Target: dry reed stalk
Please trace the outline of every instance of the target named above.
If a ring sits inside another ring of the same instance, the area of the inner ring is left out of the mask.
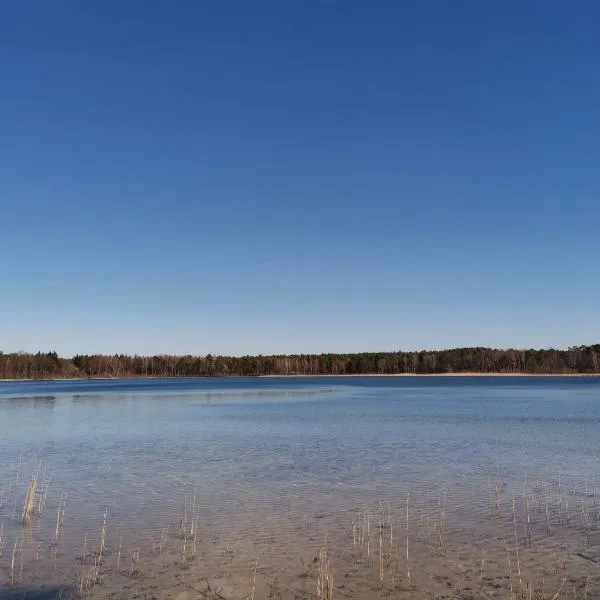
[[[317,578],[317,584],[316,595],[319,600],[332,600],[333,596],[333,572],[330,566],[327,550],[327,544],[325,540],[325,543],[319,554],[319,566]]]
[[[496,495],[496,517],[500,518],[501,512],[501,505],[500,486],[500,482],[499,463],[497,463],[496,478],[496,485],[495,489]]]
[[[510,549],[508,544],[506,544],[506,548],[508,557],[509,582],[510,584],[510,592],[511,600],[514,600],[514,594],[512,578],[512,566],[510,553]]]
[[[442,556],[446,556],[447,552],[447,538],[446,521],[447,493],[445,493],[443,499],[444,500],[440,499],[439,504],[439,516],[438,535],[436,540],[438,548]]]
[[[516,517],[515,502],[515,496],[513,492],[512,503],[513,522],[514,528],[515,545],[516,551],[517,569],[518,573],[520,588],[522,589],[523,586],[522,579],[520,563],[519,550],[518,536],[517,531]]]
[[[80,579],[79,588],[79,593],[82,594],[84,590],[85,582],[85,569],[87,549],[87,535],[84,538],[84,546],[82,558],[82,571]]]
[[[545,500],[545,504],[546,526],[546,531],[547,535],[549,535],[551,531],[550,522],[549,501],[548,496],[548,490],[549,484],[546,482],[544,482]]]
[[[55,543],[59,542],[58,541],[60,530],[60,520],[61,508],[61,504],[59,504],[57,511],[56,525],[55,530]]]
[[[187,534],[187,524],[188,504],[188,500],[186,496],[184,499],[184,510],[183,517],[180,521],[180,536],[181,538],[185,538]]]
[[[406,509],[406,560],[407,576],[410,587],[411,584],[411,578],[409,558],[409,509],[410,493],[407,494]]]
[[[66,506],[67,499],[68,495],[68,491],[64,493],[64,498],[61,513],[60,522],[61,528],[64,528],[64,521]]]
[[[561,525],[563,524],[562,512],[562,499],[561,480],[559,475],[558,480],[557,500],[558,508],[558,524]]]
[[[590,527],[590,522],[589,509],[587,505],[582,503],[581,507],[582,521],[583,522],[587,545],[589,546],[590,541],[589,534],[591,526]]]
[[[435,530],[435,525],[432,525],[430,516],[424,512],[422,513],[421,528],[421,541],[422,541],[428,544],[432,544]]]
[[[14,542],[12,554],[11,565],[9,571],[10,584],[14,583],[14,567],[16,555],[16,551],[19,539],[18,535]]]
[[[52,478],[52,472],[48,476],[45,471],[42,474],[42,481],[39,492],[37,500],[37,514],[42,515],[45,508],[48,493],[50,485]]]
[[[393,522],[391,514],[391,508],[389,504],[388,505],[388,512],[389,532],[390,532],[389,539],[389,557],[390,565],[391,565],[393,557]]]
[[[0,524],[0,558],[2,558],[5,546],[4,527],[4,523]]]
[[[561,591],[567,580],[567,579],[565,576],[561,581],[561,583],[558,589],[554,595],[551,600],[557,600],[558,597]]]
[[[483,583],[483,575],[485,566],[487,550],[484,550],[482,556],[480,563],[480,579],[482,585]]]
[[[55,533],[55,542],[57,543],[59,539],[62,530],[64,526],[64,520],[66,504],[67,496],[67,492],[61,494],[61,495],[57,510],[57,515]]]
[[[364,506],[361,519],[360,543],[361,561],[366,559],[367,563],[370,550],[369,531],[369,519],[370,519],[367,508]]]
[[[531,514],[530,503],[533,496],[533,491],[530,499],[527,476],[524,468],[523,470],[523,477],[524,485],[523,498],[525,514],[525,524],[524,541],[525,545],[531,544]]]
[[[531,545],[531,530],[530,509],[530,502],[529,498],[527,494],[527,489],[525,489],[524,502],[526,513],[525,539],[525,544]]]
[[[122,548],[123,541],[123,537],[121,535],[120,539],[118,552],[117,557],[117,563],[116,568],[118,574],[120,571],[120,564]]]
[[[370,528],[370,515],[367,515],[367,558],[369,563],[370,563],[371,549]]]
[[[388,504],[388,518],[390,531],[389,540],[389,553],[388,555],[390,574],[392,586],[395,586],[397,566],[396,561],[394,554],[393,536],[393,532],[394,528],[393,519],[391,513],[391,508]]]
[[[199,514],[196,514],[196,515],[193,521],[192,528],[193,526],[192,541],[192,556],[195,557],[196,553],[196,546],[197,538],[198,526]]]
[[[383,539],[383,535],[384,517],[380,514],[379,538],[379,571],[380,581],[383,582],[384,578],[384,560]]]
[[[23,563],[24,559],[23,552],[23,537],[21,537],[20,544],[20,568],[19,581],[22,582],[23,578],[22,574],[23,572]]]
[[[252,590],[250,598],[250,600],[254,600],[256,581],[256,577],[258,566],[258,555],[257,555],[254,567],[253,574]]]

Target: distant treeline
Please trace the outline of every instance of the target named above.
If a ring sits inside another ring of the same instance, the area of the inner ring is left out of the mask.
[[[546,349],[542,350],[493,349],[480,347],[433,351],[342,354],[254,356],[235,357],[219,356],[184,356],[162,355],[153,356],[103,355],[77,355],[71,358],[60,358],[56,352],[40,353],[0,353],[0,379],[156,377],[252,376],[265,375],[328,375],[395,374],[491,373],[538,374],[599,373],[600,344],[572,347],[567,350]]]

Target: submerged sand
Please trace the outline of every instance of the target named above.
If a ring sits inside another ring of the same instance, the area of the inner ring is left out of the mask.
[[[218,600],[282,599],[293,600],[319,598],[318,577],[327,571],[333,578],[333,598],[362,598],[366,600],[389,597],[424,599],[534,598],[551,600],[600,598],[600,511],[595,490],[566,489],[560,481],[527,483],[512,496],[499,482],[493,482],[488,497],[472,507],[454,505],[451,497],[441,495],[437,503],[413,505],[411,495],[377,506],[356,506],[356,510],[347,512],[308,510],[302,519],[290,519],[276,509],[259,521],[248,519],[244,510],[215,521],[196,499],[173,509],[170,518],[151,532],[132,532],[126,529],[126,516],[95,523],[95,534],[85,536],[68,518],[61,522],[60,505],[49,505],[32,527],[5,527],[1,568],[0,598],[57,598],[189,600],[199,598]]]

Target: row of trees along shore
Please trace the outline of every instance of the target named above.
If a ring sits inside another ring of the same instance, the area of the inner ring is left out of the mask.
[[[104,378],[133,377],[195,377],[218,376],[304,375],[413,374],[489,373],[520,374],[599,374],[600,344],[588,346],[576,346],[565,350],[549,349],[507,350],[478,347],[431,351],[359,353],[352,354],[286,355],[230,357],[226,356],[190,356],[161,355],[153,356],[105,355],[77,355],[71,358],[59,357],[56,352],[38,353],[0,353],[0,379]]]

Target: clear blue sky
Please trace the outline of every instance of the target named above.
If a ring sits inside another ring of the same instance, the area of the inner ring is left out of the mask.
[[[563,346],[600,341],[600,3],[585,0],[369,2],[333,0],[294,2],[106,0],[91,2],[5,0],[0,7],[0,350],[142,353],[255,353],[383,350],[482,345],[505,346]]]

